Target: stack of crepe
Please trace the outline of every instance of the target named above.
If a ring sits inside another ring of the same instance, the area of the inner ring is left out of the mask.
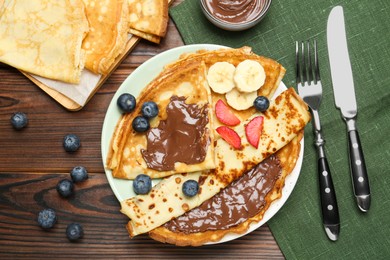
[[[166,33],[168,18],[168,2],[172,1],[160,0],[128,0],[130,6],[129,31],[130,33],[155,43],[159,43],[162,37],[164,37]]]
[[[108,74],[113,67],[117,58],[125,52],[126,43],[131,33],[135,34],[158,43],[165,34],[168,20],[168,0],[133,1],[129,0],[60,0],[56,1],[44,0],[29,1],[25,0],[2,0],[0,4],[0,62],[8,64],[25,72],[51,79],[69,83],[79,84],[81,72],[85,68],[94,73],[103,75]]]
[[[202,51],[184,55],[174,63],[167,65],[161,73],[147,85],[137,99],[137,105],[147,101],[154,101],[159,105],[160,114],[150,122],[152,128],[158,126],[162,121],[167,120],[165,109],[172,96],[184,96],[190,104],[204,105],[204,102],[209,102],[208,108],[213,111],[207,115],[207,133],[211,146],[203,163],[191,164],[176,163],[174,169],[167,171],[160,171],[149,168],[142,156],[142,150],[147,150],[147,134],[134,132],[131,127],[131,121],[141,112],[139,107],[133,112],[122,116],[113,135],[106,165],[115,178],[134,179],[138,174],[143,173],[155,178],[165,177],[146,195],[139,195],[121,201],[121,212],[130,218],[127,228],[131,237],[148,232],[151,237],[157,240],[182,246],[187,245],[198,246],[210,241],[218,241],[228,232],[245,232],[252,221],[259,222],[272,202],[281,196],[284,180],[294,167],[298,157],[303,129],[310,119],[308,108],[292,88],[285,91],[272,100],[269,109],[263,113],[258,112],[253,108],[234,112],[242,122],[233,128],[241,138],[242,144],[241,149],[235,149],[214,131],[220,123],[215,116],[214,106],[219,99],[225,100],[223,96],[211,90],[206,79],[208,70],[216,62],[228,62],[236,66],[242,61],[251,60],[260,63],[264,69],[266,76],[264,84],[256,93],[271,98],[278,87],[285,72],[284,68],[274,60],[253,54],[248,46],[238,49],[222,49],[214,51]],[[190,233],[186,232],[169,230],[164,224],[189,212],[215,196],[271,155],[276,155],[282,166],[282,170],[272,189],[267,194],[265,204],[260,207],[257,214],[249,218],[242,224],[232,229]],[[260,115],[264,117],[264,123],[258,149],[250,145],[245,137],[245,127],[252,118]],[[190,179],[198,181],[201,191],[193,197],[184,196],[181,184]]]

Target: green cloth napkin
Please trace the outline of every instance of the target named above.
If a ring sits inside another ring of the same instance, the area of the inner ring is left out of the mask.
[[[317,156],[313,141],[312,125],[308,125],[305,130],[304,158],[300,177],[292,194],[280,211],[268,222],[269,226],[286,259],[390,259],[390,145],[389,136],[390,112],[390,0],[310,1],[274,0],[266,17],[254,28],[241,32],[228,32],[213,26],[203,15],[198,1],[187,0],[170,10],[170,14],[186,44],[211,43],[233,47],[250,46],[258,54],[270,57],[280,62],[288,70],[283,82],[288,86],[294,86],[295,48],[295,41],[317,38],[318,43],[320,68],[323,86],[323,97],[320,109],[320,115],[326,144],[325,148],[328,158],[337,195],[341,222],[341,232],[338,241],[332,242],[326,237],[321,220],[317,171]],[[368,213],[363,213],[358,210],[353,193],[349,169],[346,127],[334,104],[326,42],[326,24],[331,8],[341,4],[344,8],[350,56],[352,64],[358,108],[357,124],[365,156],[371,188],[372,204]]]

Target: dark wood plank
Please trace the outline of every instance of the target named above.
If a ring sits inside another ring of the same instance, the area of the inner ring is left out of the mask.
[[[208,258],[214,256],[222,257],[228,259],[238,259],[244,255],[248,259],[279,259],[283,257],[280,253],[276,244],[268,228],[264,226],[248,235],[234,241],[222,244],[205,246],[197,248],[182,248],[156,242],[144,235],[130,239],[124,225],[128,220],[126,216],[119,213],[119,204],[111,190],[104,175],[100,174],[90,174],[90,178],[86,182],[76,185],[74,197],[65,199],[60,197],[55,188],[58,181],[64,178],[69,178],[69,175],[49,174],[24,174],[2,173],[0,180],[0,259],[14,258],[42,259],[63,258],[75,259],[79,257],[112,259],[113,258],[145,258],[178,259],[195,257],[200,258]],[[48,231],[41,230],[36,221],[38,211],[47,207],[55,209],[58,216],[58,221],[54,228]],[[72,243],[68,241],[65,234],[66,226],[73,222],[80,223],[84,228],[85,237],[76,243]]]

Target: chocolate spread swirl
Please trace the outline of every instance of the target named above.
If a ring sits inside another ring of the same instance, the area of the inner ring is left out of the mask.
[[[236,226],[244,222],[248,219],[258,214],[265,205],[266,202],[265,197],[271,191],[275,184],[281,173],[282,169],[279,159],[274,154],[259,164],[212,198],[206,201],[198,207],[193,209],[185,214],[166,223],[163,226],[173,232],[182,232],[187,234],[192,233],[226,229]]]
[[[265,0],[207,0],[206,5],[210,13],[218,19],[228,22],[233,23],[239,23],[248,22],[255,19],[259,14],[265,6]]]
[[[143,157],[148,167],[155,170],[162,171],[174,170],[175,163],[180,162],[188,164],[196,164],[204,161],[207,153],[208,146],[210,141],[206,131],[209,131],[207,127],[208,120],[208,110],[207,105],[200,107],[196,104],[189,104],[185,103],[186,98],[182,97],[172,96],[166,109],[167,115],[166,120],[160,120],[158,127],[149,129],[147,133],[147,149],[141,151]]]

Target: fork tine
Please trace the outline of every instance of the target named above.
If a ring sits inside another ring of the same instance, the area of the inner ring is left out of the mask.
[[[313,80],[313,72],[314,74],[312,67],[312,58],[310,45],[310,41],[308,39],[306,43],[307,49],[307,56],[308,70],[307,75],[308,73],[308,84],[310,85]]]
[[[296,69],[296,83],[297,85],[302,82],[301,79],[301,71],[299,59],[299,44],[297,40],[296,42],[296,67],[295,65]]]
[[[318,41],[314,40],[314,55],[315,71],[315,83],[316,83],[321,80],[320,77],[320,73],[318,59],[318,57],[317,42]]]
[[[302,81],[303,85],[307,80],[307,76],[306,63],[305,53],[304,42],[301,42],[301,46],[302,60]]]

